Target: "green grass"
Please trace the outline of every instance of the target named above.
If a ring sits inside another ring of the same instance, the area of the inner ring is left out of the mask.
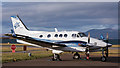
[[[11,46],[7,47],[2,47],[2,52],[8,52],[12,51],[11,48]],[[39,50],[43,48],[35,48],[27,47],[27,50]],[[16,50],[14,51],[23,51],[23,47],[17,47],[16,45]]]
[[[40,58],[52,56],[52,55],[51,51],[37,51],[35,52],[35,51],[30,53],[32,53],[32,56],[28,56],[28,53],[3,53],[2,56],[2,63],[13,62],[14,59],[16,59],[16,61],[27,60],[37,59]]]
[[[32,50],[39,50],[37,51],[31,51],[32,55],[33,56],[28,56],[28,53],[22,53],[23,49],[23,47],[19,47],[15,46],[17,47],[16,50],[17,51],[21,51],[21,53],[12,53],[12,51],[10,47],[10,46],[6,47],[2,47],[2,53],[3,51],[2,56],[2,63],[13,62],[14,60],[19,61],[26,60],[30,60],[39,58],[48,57],[53,55],[51,51],[46,51],[45,49],[41,48],[32,47],[31,49],[31,47],[27,47],[27,51]],[[6,53],[5,54],[5,52],[6,52]],[[7,54],[7,52],[8,52],[8,53]]]

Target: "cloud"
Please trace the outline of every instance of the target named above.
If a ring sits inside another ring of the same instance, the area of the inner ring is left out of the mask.
[[[83,31],[86,31],[90,29],[99,29],[104,27],[105,28],[113,28],[109,26],[112,25],[116,25],[118,24],[117,19],[118,5],[117,2],[111,2],[107,3],[101,2],[103,3],[91,2],[86,3],[84,2],[7,2],[3,3],[3,11],[2,15],[3,19],[3,26],[6,27],[11,27],[11,23],[8,22],[11,22],[10,17],[10,16],[14,15],[19,14],[20,17],[27,26],[32,29],[32,28],[38,30],[44,30],[53,31],[51,30],[55,27],[61,30],[77,30],[79,29]]]
[[[94,29],[105,29],[110,27],[107,25],[87,25],[85,26],[80,28],[80,30],[84,32],[88,31],[89,28],[89,30]]]

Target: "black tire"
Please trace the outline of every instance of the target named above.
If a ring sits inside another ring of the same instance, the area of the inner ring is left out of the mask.
[[[53,55],[52,61],[63,61],[59,58],[61,57],[57,54],[56,53],[54,57]]]
[[[74,54],[73,59],[80,59],[80,55],[78,54]]]
[[[57,61],[57,59],[52,58],[52,61]]]
[[[104,56],[102,58],[101,56],[101,61],[104,62],[108,59]]]
[[[62,61],[60,58],[59,61]]]

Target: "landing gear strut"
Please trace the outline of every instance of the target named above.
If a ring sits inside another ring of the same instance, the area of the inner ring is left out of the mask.
[[[89,60],[89,53],[86,53],[86,59]]]
[[[52,60],[55,61],[62,61],[60,58],[59,54],[54,54]]]
[[[89,60],[89,46],[87,46],[85,51],[86,53],[85,52],[86,56],[86,59]]]
[[[78,52],[76,52],[73,57],[73,59],[80,59],[80,54],[79,56]]]
[[[101,61],[105,62],[107,59],[107,57],[103,54],[105,54],[104,51],[105,53],[105,48],[102,48],[102,54]]]

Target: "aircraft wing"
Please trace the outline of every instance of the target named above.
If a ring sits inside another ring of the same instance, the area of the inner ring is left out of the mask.
[[[53,46],[64,47],[66,47],[66,45],[57,43],[53,43],[50,41],[42,41],[42,39],[40,40],[39,38],[39,40],[36,38],[34,38],[27,36],[15,34],[15,36],[11,34],[4,34],[7,36],[13,37],[13,38],[21,40],[32,44],[38,45],[44,47],[50,48],[54,49]]]
[[[62,50],[67,50],[63,48],[65,47],[69,47],[70,49],[68,50],[71,50],[74,48],[70,48],[72,44],[70,43],[65,42],[67,41],[61,42],[58,43],[57,41],[49,40],[42,39],[36,38],[31,37],[22,35],[14,34],[16,35],[8,34],[4,34],[7,36],[13,37],[13,38],[24,41],[24,42],[31,43],[30,45],[33,44],[33,46],[39,47],[43,47],[53,49],[60,50],[64,49]],[[81,47],[83,47],[79,49],[75,49],[72,51],[81,51],[80,49],[86,49],[86,46],[89,46],[90,52],[101,51],[99,49],[103,47],[96,46],[91,44],[87,44],[87,43],[81,41],[82,44],[83,42],[84,44],[79,45]],[[79,40],[76,44],[76,41],[75,43],[73,42],[73,45],[78,47],[79,46],[78,45],[80,42]],[[68,41],[68,42],[72,42],[73,41]],[[67,43],[67,44],[66,45],[66,43]],[[82,50],[83,51],[85,50]]]

